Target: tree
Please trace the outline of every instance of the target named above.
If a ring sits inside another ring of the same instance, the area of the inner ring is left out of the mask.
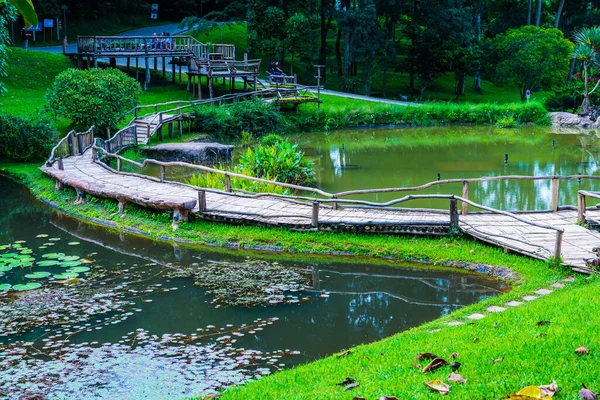
[[[17,10],[22,16],[24,20],[26,26],[30,27],[31,26],[37,26],[38,22],[38,18],[31,0],[8,0]],[[0,0],[0,4],[6,3],[6,0]]]
[[[573,44],[565,38],[560,30],[552,28],[548,29],[539,28],[534,26],[524,26],[520,28],[508,30],[505,34],[498,35],[494,40],[494,46],[498,63],[494,66],[495,72],[492,78],[499,84],[510,84],[518,86],[521,100],[525,100],[525,93],[527,89],[549,89],[563,81],[569,70],[568,58],[573,51]]]
[[[273,6],[267,7],[266,1],[262,0],[253,0],[251,9],[248,14],[248,48],[250,52],[257,53],[262,53],[273,59],[277,55],[279,60],[282,61],[283,56],[282,52],[284,36],[285,14],[281,9]]]
[[[284,44],[285,51],[291,55],[290,74],[293,75],[293,67],[295,56],[299,57],[300,61],[304,62],[310,60],[313,53],[313,38],[310,31],[310,26],[309,19],[303,14],[297,13],[287,19],[284,28],[285,35]]]
[[[124,112],[136,105],[141,88],[138,82],[117,69],[102,69],[95,68],[86,70],[67,69],[56,77],[53,85],[46,94],[47,106],[55,115],[71,119],[74,128],[84,130],[93,125],[98,129],[107,128],[115,128],[122,119]]]
[[[587,114],[590,110],[591,106],[590,101],[590,95],[597,89],[600,84],[600,80],[599,79],[594,88],[590,91],[589,88],[589,71],[591,66],[599,63],[600,51],[600,26],[589,28],[584,28],[576,31],[574,36],[576,47],[573,53],[572,57],[577,60],[583,63],[584,73],[584,86],[585,90],[584,94],[584,98],[581,106],[582,112]]]

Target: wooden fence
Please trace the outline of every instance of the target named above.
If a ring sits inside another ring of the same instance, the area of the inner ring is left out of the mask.
[[[46,162],[46,166],[51,167],[58,160],[60,169],[62,169],[62,159],[71,156],[83,154],[86,150],[92,146],[94,139],[94,125],[87,130],[87,131],[79,133],[73,130],[68,133],[64,138],[62,138],[52,150],[49,158]]]

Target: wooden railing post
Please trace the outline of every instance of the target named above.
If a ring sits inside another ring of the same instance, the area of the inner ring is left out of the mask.
[[[462,194],[462,198],[467,199],[468,201],[469,186],[469,182],[467,181],[463,181]],[[464,202],[462,202],[461,207],[461,215],[467,215],[467,212],[468,204]]]
[[[78,154],[82,154],[83,152],[83,139],[81,135],[76,135],[77,141],[78,150]]]
[[[134,118],[137,119],[138,119],[139,111],[138,107],[136,106],[134,109]]]
[[[58,159],[58,169],[60,170],[64,170],[64,166],[62,157]]]
[[[68,137],[69,154],[70,156],[74,156],[74,150],[73,133],[70,133]]]
[[[198,193],[198,201],[199,213],[201,214],[205,212],[206,210],[206,192],[203,190],[199,190]]]
[[[459,227],[459,218],[457,208],[457,201],[455,198],[451,198],[450,201],[449,209],[450,213],[450,228],[451,230],[458,229]]]
[[[122,160],[119,158],[117,158],[117,171],[120,172],[122,171]]]
[[[578,210],[577,223],[584,223],[585,221],[586,196],[582,193],[578,191],[578,197],[577,208]]]
[[[558,209],[559,189],[559,179],[557,178],[552,178],[551,184],[552,202],[552,211],[557,213]]]
[[[230,175],[226,174],[225,177],[226,191],[228,192],[232,192],[231,182],[231,178]]]
[[[161,179],[160,177],[161,182],[164,182],[166,179],[166,167],[163,165],[160,166]]]
[[[562,244],[563,232],[561,231],[557,231],[556,234],[555,251],[554,258],[555,256],[555,261],[558,265],[558,263],[561,257],[561,250]]]
[[[332,204],[332,208],[335,210],[339,209],[338,208],[338,204],[337,202],[333,202]],[[332,198],[335,199],[338,197],[335,195],[333,195]]]
[[[312,208],[312,224],[311,224],[313,228],[318,228],[319,208],[319,202],[315,201],[313,201]]]

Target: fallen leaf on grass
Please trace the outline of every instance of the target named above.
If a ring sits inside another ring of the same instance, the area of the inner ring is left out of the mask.
[[[339,386],[344,386],[355,382],[355,379],[351,377],[346,377],[342,382],[335,384]]]
[[[450,382],[461,383],[465,383],[468,381],[465,379],[460,375],[453,372],[448,376],[447,380]]]
[[[338,358],[342,358],[347,356],[352,353],[350,350],[348,350],[344,351],[344,352],[337,355]]]
[[[439,380],[435,380],[428,382],[424,382],[425,385],[429,388],[434,391],[436,391],[444,395],[447,395],[450,389],[448,385],[443,382]]]
[[[490,363],[499,363],[503,361],[503,357],[500,357],[500,358],[492,360],[490,360]]]
[[[437,369],[444,366],[448,365],[448,363],[446,360],[439,358],[435,358],[428,364],[423,368],[422,372],[425,373],[436,370]]]
[[[475,337],[474,339],[473,337],[473,342],[475,343],[479,341],[479,338]]]
[[[547,385],[544,385],[539,387],[542,391],[545,394],[549,396],[554,396],[554,395],[557,391],[558,387],[557,383],[554,379],[551,384]]]
[[[415,363],[413,363],[412,366],[419,370],[422,370],[422,368],[421,364]]]
[[[582,400],[597,400],[597,397],[595,393],[589,389],[583,384],[582,383],[582,388],[579,392],[579,399]]]
[[[370,357],[361,355],[360,355],[356,358],[360,359],[362,358],[370,360]]]
[[[589,349],[586,348],[582,346],[579,346],[578,348],[574,350],[575,353],[579,355],[583,355],[588,354],[590,353]]]
[[[210,394],[204,397],[204,400],[209,400],[216,399],[221,397],[221,394],[217,393],[212,393],[214,394]]]
[[[359,386],[360,384],[359,382],[355,382],[353,383],[352,383],[344,387],[343,391],[347,391],[354,388]]]
[[[529,386],[522,389],[517,393],[510,396],[509,395],[509,399],[518,400],[516,399],[525,400],[532,400],[536,399],[547,400],[551,400],[558,388],[557,382],[553,380],[551,384],[542,386]]]
[[[424,353],[420,353],[414,358],[418,361],[422,360],[423,359],[433,359],[438,358],[436,354],[426,352]]]
[[[400,400],[395,396],[382,396],[377,400]]]
[[[542,320],[537,322],[537,326],[541,326],[548,325],[552,322],[548,320]]]
[[[457,359],[459,356],[459,354],[455,352],[453,352],[450,356],[449,358],[452,359]]]
[[[450,366],[453,372],[454,372],[458,371],[459,367],[460,369],[461,363],[459,362],[453,362]]]
[[[351,400],[367,400],[363,397],[353,397],[353,399]]]

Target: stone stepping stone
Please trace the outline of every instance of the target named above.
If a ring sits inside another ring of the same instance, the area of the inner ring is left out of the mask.
[[[526,301],[532,301],[538,298],[537,296],[529,295],[525,295],[527,296],[523,296],[522,299]]]
[[[485,315],[483,314],[475,313],[468,316],[467,317],[468,319],[475,320],[479,320],[485,318]]]
[[[506,310],[506,308],[498,306],[491,306],[486,309],[489,312],[493,313],[497,313],[502,312]]]
[[[566,282],[573,282],[575,281],[575,277],[573,276],[569,276],[571,277],[564,278],[563,281]]]
[[[506,303],[506,305],[512,307],[516,307],[521,305],[524,303],[517,301],[510,301]]]
[[[563,288],[565,285],[561,283],[557,282],[550,285],[550,286],[557,289]]]
[[[546,289],[539,289],[533,292],[540,295],[547,295],[553,292],[552,290]]]
[[[464,325],[464,322],[460,321],[452,321],[447,324],[449,326],[455,326]]]

